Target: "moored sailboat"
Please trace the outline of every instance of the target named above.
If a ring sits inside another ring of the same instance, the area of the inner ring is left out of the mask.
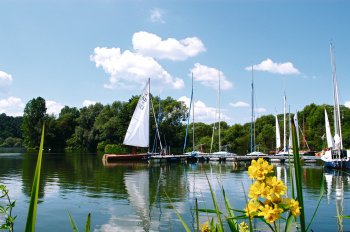
[[[252,91],[252,96],[251,103],[252,107],[251,110],[252,110],[251,114],[251,118],[250,135],[250,153],[247,154],[247,156],[264,156],[268,155],[264,153],[259,151],[256,151],[255,131],[255,119],[254,100],[254,80],[253,69],[253,65],[252,67],[252,81],[251,85]]]
[[[115,161],[132,160],[147,160],[149,156],[149,153],[136,154],[136,147],[149,148],[149,120],[150,86],[150,81],[149,79],[142,92],[128,127],[124,140],[123,145],[133,146],[133,152],[129,154],[104,154],[103,158],[103,162]]]
[[[324,167],[339,169],[350,169],[350,151],[343,149],[340,112],[338,86],[336,75],[335,59],[334,54],[333,46],[334,45],[330,44],[331,61],[332,71],[333,91],[334,113],[333,111],[334,123],[334,137],[331,135],[329,122],[327,112],[325,109],[325,121],[327,142],[328,148],[321,157],[322,162],[323,160]]]

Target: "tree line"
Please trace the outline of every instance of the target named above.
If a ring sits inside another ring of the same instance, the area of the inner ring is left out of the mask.
[[[34,98],[27,103],[22,117],[7,116],[6,114],[0,114],[0,147],[24,147],[28,150],[38,149],[41,130],[44,121],[46,126],[45,148],[50,151],[62,152],[67,151],[92,152],[103,151],[106,145],[115,144],[123,147],[122,143],[133,112],[140,96],[133,96],[126,102],[116,101],[111,104],[103,105],[99,103],[81,108],[64,106],[58,116],[47,114],[46,101],[41,97]],[[185,104],[170,97],[163,99],[153,96],[150,117],[150,149],[154,151],[153,144],[159,145],[156,130],[155,120],[157,120],[160,134],[160,139],[163,146],[169,148],[173,154],[181,154],[183,150],[187,124],[188,109]],[[329,105],[320,105],[310,104],[298,113],[301,149],[318,151],[326,147],[324,115],[324,108],[328,113],[329,118],[332,128],[333,112],[333,107]],[[225,122],[220,122],[222,149],[242,155],[249,153],[250,148],[250,133],[251,123],[229,125]],[[276,128],[274,115],[266,115],[255,119],[255,149],[267,153],[273,153],[276,149]],[[195,126],[195,141],[196,149],[206,152],[219,151],[217,123],[211,124],[197,122]],[[345,148],[350,148],[350,109],[341,105],[343,143]],[[192,151],[192,130],[190,129],[188,135],[186,151]],[[278,115],[281,134],[283,134],[283,114]],[[192,129],[192,123],[188,126]],[[289,131],[287,127],[287,136]]]

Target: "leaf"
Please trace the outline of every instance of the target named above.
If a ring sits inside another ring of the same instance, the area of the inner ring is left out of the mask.
[[[40,180],[41,167],[43,150],[44,138],[45,124],[43,124],[42,130],[41,139],[36,167],[34,177],[32,189],[31,194],[30,204],[28,209],[28,213],[26,223],[25,230],[26,232],[30,232],[35,231],[36,214],[37,208],[38,197]]]
[[[210,190],[212,198],[216,213],[219,223],[220,227],[219,226],[218,231],[223,231],[223,225],[221,217],[221,211],[220,213],[219,208],[217,202],[216,197],[213,190],[210,182],[207,175],[206,176]]]
[[[170,204],[175,211],[176,214],[184,228],[186,232],[191,232],[190,228],[188,226],[181,216],[172,203],[168,195],[167,194],[166,192],[165,195],[166,195],[168,199]]]
[[[308,225],[306,229],[308,232],[308,230],[311,225],[320,205],[321,201],[323,197],[324,191],[325,191],[324,188],[324,175],[322,174],[321,184],[320,189],[320,194],[318,199],[316,208]]]
[[[79,232],[79,231],[72,217],[71,216],[70,212],[67,210],[68,215],[70,223],[71,223],[72,229],[74,232]],[[88,216],[88,221],[89,219],[89,217],[90,213]]]
[[[198,232],[200,227],[199,224],[199,215],[198,211],[199,213],[198,208],[198,201],[196,197],[195,199],[195,204],[196,218],[196,222],[197,230]]]
[[[293,218],[293,216],[290,212],[289,215],[286,221],[285,232],[287,232],[291,231],[291,229]]]
[[[85,228],[85,232],[90,232],[91,217],[91,216],[90,212],[87,217],[87,220]]]
[[[292,120],[292,140],[293,144],[294,162],[295,174],[297,193],[297,197],[299,204],[300,208],[301,206],[300,213],[300,223],[301,229],[302,231],[306,231],[305,217],[304,208],[305,210],[304,205],[302,187],[301,167],[300,163],[299,150],[297,138],[296,134],[296,130],[294,122],[294,120]]]

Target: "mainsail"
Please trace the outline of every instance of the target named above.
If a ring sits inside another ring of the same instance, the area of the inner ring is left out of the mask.
[[[277,150],[281,147],[281,143],[280,130],[278,120],[277,113],[276,115],[276,150]]]
[[[131,120],[127,131],[124,140],[123,144],[132,146],[141,147],[149,147],[149,94],[150,96],[149,89],[150,82],[149,80],[143,90],[142,94],[138,102]]]
[[[327,146],[329,148],[334,147],[333,140],[331,133],[331,132],[328,116],[326,109],[325,110],[325,122],[326,130]]]

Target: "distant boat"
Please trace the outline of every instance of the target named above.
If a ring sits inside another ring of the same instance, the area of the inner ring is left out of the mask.
[[[105,154],[103,157],[103,161],[108,163],[108,161],[115,161],[132,160],[139,161],[148,159],[149,155],[148,153],[136,154],[136,148],[138,147],[149,148],[149,118],[150,86],[150,81],[149,79],[143,90],[136,107],[128,127],[124,140],[123,144],[128,145],[133,147],[133,152],[130,154]]]
[[[259,151],[256,151],[255,131],[255,119],[254,100],[254,80],[253,69],[253,65],[252,67],[252,75],[251,92],[252,96],[251,103],[252,108],[251,117],[250,137],[250,153],[247,154],[247,156],[265,156],[268,155],[264,153]]]
[[[330,46],[331,60],[332,72],[333,90],[334,112],[333,117],[334,115],[334,137],[332,137],[327,112],[325,108],[325,122],[327,142],[328,148],[321,157],[321,161],[322,160],[325,167],[333,168],[338,169],[350,169],[350,151],[343,149],[340,112],[338,86],[336,75],[335,59],[334,54],[333,46],[331,43]]]

